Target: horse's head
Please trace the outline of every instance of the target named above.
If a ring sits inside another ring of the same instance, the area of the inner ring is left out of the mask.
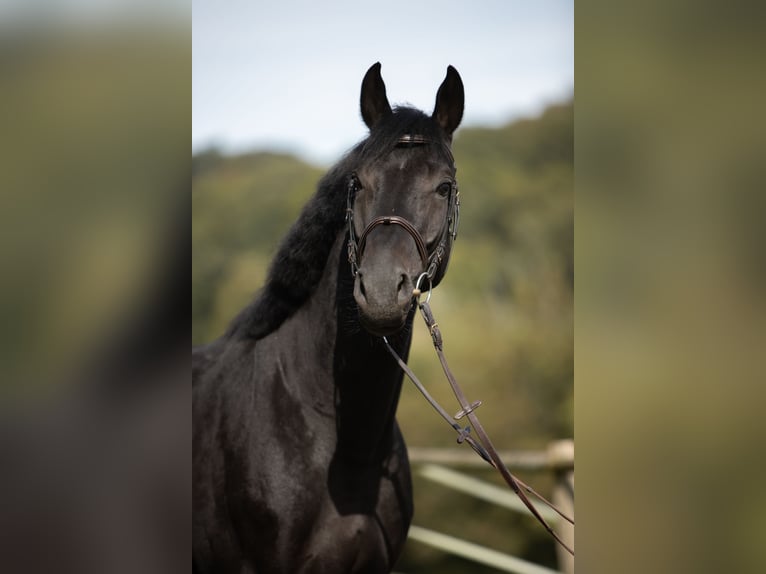
[[[463,84],[456,70],[450,66],[437,94],[434,112],[429,116],[411,108],[402,107],[392,110],[388,101],[378,62],[369,69],[362,83],[361,108],[363,118],[370,130],[370,136],[360,145],[358,166],[348,180],[349,256],[355,275],[354,295],[362,324],[372,335],[394,334],[404,326],[413,304],[413,291],[416,286],[424,291],[438,284],[445,272],[457,226],[459,200],[457,190],[454,161],[450,149],[452,135],[462,119],[464,100]]]

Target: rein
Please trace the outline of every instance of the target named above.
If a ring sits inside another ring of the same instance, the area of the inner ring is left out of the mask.
[[[383,340],[388,351],[430,404],[458,434],[457,443],[467,442],[478,455],[499,471],[502,477],[527,508],[557,542],[574,557],[574,552],[556,533],[531,502],[524,492],[528,492],[554,511],[565,520],[574,525],[574,520],[566,515],[531,487],[513,475],[503,462],[480,421],[474,411],[481,405],[481,401],[469,402],[450,369],[443,351],[443,339],[437,323],[434,318],[429,303],[431,291],[430,284],[426,301],[420,302],[421,291],[419,287],[421,279],[425,277],[425,272],[418,280],[413,295],[431,335],[433,344],[446,377],[460,406],[460,410],[452,418],[447,412],[430,394],[406,363],[391,346],[385,336]],[[477,439],[471,436],[471,426],[462,427],[456,421],[466,416],[476,433]]]

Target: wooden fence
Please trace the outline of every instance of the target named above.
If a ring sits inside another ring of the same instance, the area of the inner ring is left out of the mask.
[[[469,449],[446,448],[427,448],[409,447],[409,457],[414,473],[428,480],[506,508],[511,511],[532,514],[509,488],[502,488],[455,469],[460,468],[486,468],[486,464]],[[557,544],[557,554],[559,570],[555,571],[484,546],[412,524],[409,534],[409,539],[496,569],[500,571],[521,574],[574,574],[574,558]],[[545,451],[512,451],[500,452],[501,458],[512,472],[521,470],[551,472],[556,478],[551,500],[563,513],[574,518],[574,441],[569,439],[552,442]],[[570,547],[574,548],[574,527],[543,504],[535,504],[541,515],[553,526],[557,533]]]

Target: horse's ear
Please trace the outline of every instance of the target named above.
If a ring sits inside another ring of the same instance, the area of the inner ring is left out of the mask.
[[[369,68],[362,82],[361,95],[361,111],[364,122],[371,129],[383,118],[393,113],[387,98],[385,85],[380,73],[381,65],[378,61]]]
[[[434,111],[432,116],[450,137],[460,124],[462,118],[464,107],[464,89],[462,81],[456,69],[450,65],[447,69],[447,74],[437,93]]]

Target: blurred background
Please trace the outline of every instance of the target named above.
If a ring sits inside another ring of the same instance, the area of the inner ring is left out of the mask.
[[[0,553],[5,573],[163,573],[188,570],[191,481],[189,466],[191,452],[188,336],[189,178],[191,44],[189,15],[180,2],[134,2],[130,0],[24,1],[0,1],[0,469]]]
[[[761,112],[766,90],[760,55],[764,53],[764,8],[744,2],[724,3],[683,1],[670,3],[655,1],[617,5],[603,0],[578,3],[576,42],[577,81],[576,132],[576,352],[575,357],[578,483],[577,564],[581,572],[724,572],[753,573],[766,571],[766,479],[763,453],[766,357],[766,160],[766,116]]]
[[[573,120],[573,6],[571,2],[448,2],[388,3],[384,11],[350,2],[332,3],[332,16],[325,5],[296,1],[273,4],[233,3],[226,12],[213,3],[194,1],[193,30],[192,219],[192,338],[195,345],[220,337],[229,322],[262,285],[273,253],[325,171],[367,133],[359,112],[360,81],[370,65],[380,60],[390,103],[408,103],[430,113],[448,63],[458,68],[466,88],[466,110],[454,143],[461,197],[461,223],[448,274],[430,302],[445,336],[447,357],[470,397],[485,402],[479,413],[498,449],[545,452],[551,441],[573,437]],[[472,541],[556,569],[554,542],[535,520],[427,480],[415,467],[416,525]],[[458,448],[451,431],[406,380],[397,417],[414,456],[421,447]],[[498,572],[411,540],[396,570],[403,572]],[[424,326],[417,316],[410,365],[444,405],[455,404]],[[554,473],[546,469],[522,472],[522,478],[550,497]],[[490,467],[456,469],[501,486]]]

